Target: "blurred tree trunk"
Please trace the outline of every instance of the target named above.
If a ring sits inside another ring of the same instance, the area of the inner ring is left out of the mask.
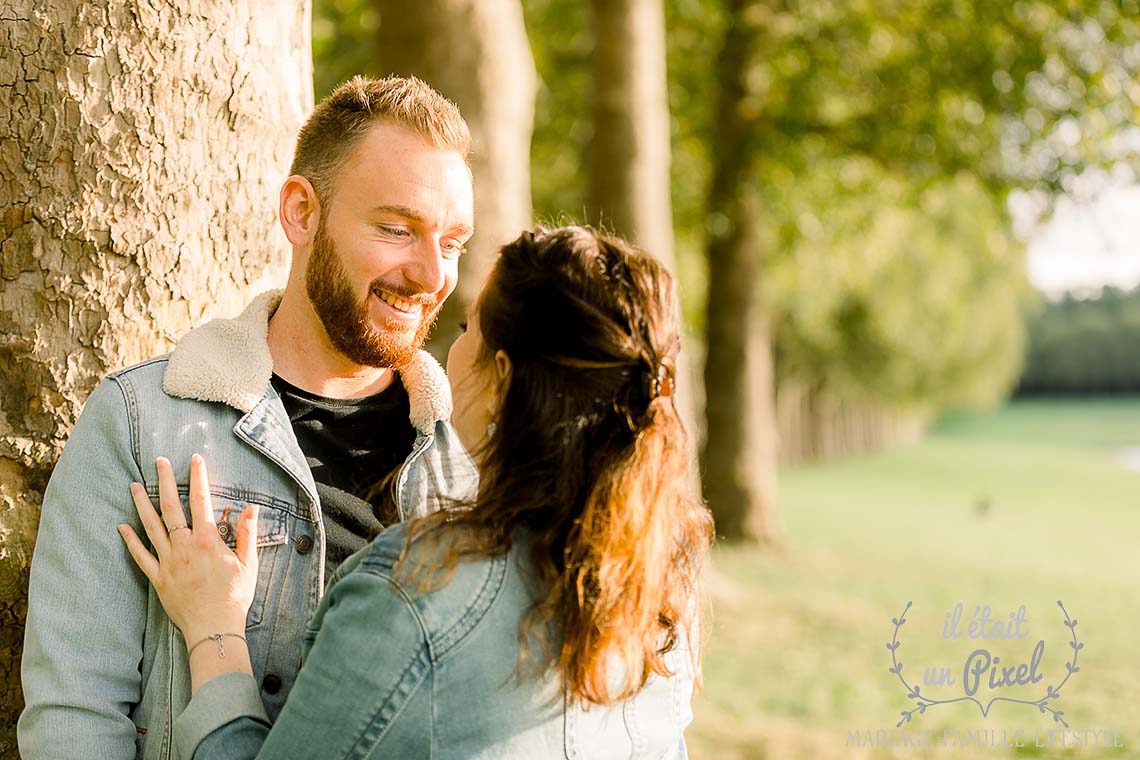
[[[587,146],[588,190],[586,206],[589,221],[617,232],[664,261],[671,270],[675,270],[672,210],[670,198],[670,120],[666,82],[666,59],[664,9],[662,0],[592,0],[595,45],[592,57],[592,134]]]
[[[443,357],[457,333],[457,326],[468,304],[478,292],[499,248],[531,225],[530,152],[537,78],[519,0],[423,0],[410,10],[407,3],[394,0],[376,0],[380,21],[377,43],[378,70],[385,74],[414,75],[424,80],[457,104],[471,128],[473,143],[472,167],[475,191],[475,233],[462,260],[459,284],[441,312],[430,346],[437,356]]]
[[[777,384],[777,425],[779,440],[779,461],[782,466],[837,458],[860,453],[916,443],[924,433],[930,416],[929,410],[921,406],[901,408],[861,399],[854,400],[838,396],[818,383],[807,381],[800,377],[784,377]],[[842,432],[838,440],[832,433],[835,429]]]
[[[719,535],[776,544],[782,539],[776,499],[778,447],[772,351],[764,291],[763,255],[760,224],[763,211],[759,192],[760,100],[749,90],[749,64],[755,54],[762,4],[746,0],[727,0],[728,18],[722,51],[716,67],[719,89],[716,98],[712,152],[713,171],[709,195],[707,345],[705,372],[707,437],[702,459],[704,492],[717,521]]]
[[[213,313],[236,312],[253,293],[286,272],[288,250],[276,228],[277,189],[288,169],[295,132],[312,105],[309,3],[278,0],[256,6],[187,0],[158,4],[104,0],[61,0],[48,4],[4,1],[0,20],[0,108],[0,284],[0,758],[16,756],[14,726],[22,704],[19,676],[28,569],[36,532],[42,490],[85,397],[105,373],[169,349],[172,340]]]
[[[592,132],[586,148],[589,190],[585,201],[588,222],[619,234],[661,260],[675,276],[677,272],[670,191],[670,117],[667,89],[664,6],[662,0],[591,0],[595,43],[592,55]],[[684,353],[679,358],[678,404],[687,429],[696,440],[700,433],[696,408],[696,373]],[[692,470],[694,488],[698,487],[696,450],[694,446]]]

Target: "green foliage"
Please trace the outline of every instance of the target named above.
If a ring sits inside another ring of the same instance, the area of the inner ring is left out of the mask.
[[[593,44],[588,4],[575,0],[530,0],[522,3],[539,81],[536,103],[535,124],[531,148],[532,194],[535,218],[542,222],[555,224],[583,220],[586,180],[583,155],[590,134],[589,103],[591,80],[589,55]]]
[[[1061,301],[1049,304],[1030,322],[1028,358],[1018,389],[1018,393],[1140,393],[1140,288],[1130,291],[1107,287],[1098,298],[1082,300],[1067,296]]]
[[[1088,166],[1127,158],[1124,145],[1106,138],[1133,124],[1140,109],[1140,94],[1135,77],[1140,65],[1136,0],[1023,0],[1013,3],[977,3],[966,0],[801,0],[779,4],[752,2],[735,22],[753,26],[760,40],[749,68],[749,107],[761,121],[753,142],[768,164],[777,163],[798,172],[825,155],[863,155],[915,181],[929,181],[967,171],[996,193],[1027,186],[1060,187]],[[691,104],[707,90],[717,52],[719,3],[673,0],[673,28],[703,28],[702,36],[679,35],[675,70],[689,69],[683,100]],[[708,123],[693,130],[708,137]],[[690,112],[707,119],[707,107]]]
[[[1123,138],[1140,110],[1140,50],[1135,3],[1051,0],[983,4],[950,0],[865,0],[803,0],[781,4],[749,3],[735,23],[751,24],[760,40],[748,73],[749,96],[742,105],[759,120],[753,139],[762,174],[768,265],[764,286],[773,309],[777,369],[850,397],[925,406],[990,403],[1008,390],[1018,371],[1028,289],[1019,248],[1011,239],[1004,199],[1015,188],[1060,193],[1082,172],[1127,159]],[[720,2],[672,0],[670,7],[671,102],[675,116],[674,197],[681,261],[693,258],[707,232],[732,222],[716,210],[703,208],[712,127],[709,91],[725,21]]]
[[[357,74],[381,76],[390,73],[376,70],[375,39],[380,20],[379,12],[367,0],[315,0],[313,7],[312,39],[314,64],[314,94],[318,101],[332,90],[336,85]]]
[[[908,406],[980,405],[992,403],[1005,394],[1016,377],[1021,357],[1022,311],[1030,294],[1024,279],[1022,250],[1004,231],[1002,212],[971,175],[962,174],[928,186],[915,197],[910,187],[865,160],[850,158],[819,166],[791,187],[779,203],[796,229],[784,233],[789,252],[770,263],[777,363],[781,375],[808,379],[842,397]],[[847,192],[835,194],[835,177],[847,184]]]

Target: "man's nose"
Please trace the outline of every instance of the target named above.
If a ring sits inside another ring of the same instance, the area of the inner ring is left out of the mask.
[[[440,243],[437,239],[430,237],[424,237],[417,248],[415,257],[406,270],[406,275],[410,281],[426,293],[436,293],[443,289],[446,283],[444,259]]]

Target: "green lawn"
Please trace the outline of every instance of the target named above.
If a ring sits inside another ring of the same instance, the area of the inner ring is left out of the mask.
[[[781,503],[789,547],[781,556],[731,544],[717,547],[709,580],[713,609],[705,663],[705,691],[695,702],[696,721],[687,734],[693,758],[1068,757],[1140,757],[1140,576],[1140,474],[1120,465],[1118,448],[1140,445],[1140,399],[1084,401],[1052,400],[1016,402],[994,413],[948,417],[918,446],[786,471],[781,482]],[[1078,622],[1079,668],[1052,703],[1073,729],[1116,729],[1125,749],[1037,749],[1033,744],[1060,724],[1030,705],[998,703],[986,718],[970,703],[937,706],[905,726],[913,733],[928,730],[939,740],[974,731],[974,742],[1022,733],[1025,748],[861,749],[848,744],[848,731],[886,730],[896,737],[899,713],[914,706],[889,668],[892,621],[912,601],[897,652],[911,683],[921,682],[925,666],[951,667],[958,685],[922,688],[937,699],[963,696],[960,678],[969,652],[982,646],[1009,665],[1028,661],[1036,640],[1046,641],[1039,684],[991,690],[985,682],[977,694],[1035,700],[1063,677],[1072,652],[1058,599]],[[959,600],[965,605],[964,630],[978,604],[991,604],[993,618],[1004,621],[1019,605],[1026,605],[1025,640],[949,640],[942,637],[944,616]]]

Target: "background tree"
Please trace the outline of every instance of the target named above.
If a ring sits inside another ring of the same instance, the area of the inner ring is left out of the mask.
[[[536,77],[519,0],[426,0],[409,13],[405,2],[378,0],[379,21],[375,46],[377,72],[419,76],[457,104],[472,130],[476,233],[461,260],[461,277],[456,290],[445,306],[431,340],[437,354],[443,356],[458,332],[456,327],[468,304],[478,292],[499,248],[531,225],[531,193],[529,167],[529,150],[534,117]]]
[[[709,231],[707,248],[709,279],[707,304],[705,381],[707,434],[702,457],[703,491],[716,517],[719,535],[777,543],[782,532],[776,511],[777,445],[774,378],[765,287],[761,229],[759,125],[763,103],[755,94],[750,79],[752,60],[759,55],[760,27],[764,20],[760,3],[729,0],[727,7],[730,19],[716,65],[711,182],[706,206],[717,218]]]
[[[585,150],[588,190],[585,199],[588,221],[614,230],[660,258],[671,269],[675,269],[672,214],[670,196],[670,118],[667,98],[664,7],[662,0],[595,0],[591,2],[594,43],[591,58],[591,131]]]
[[[689,65],[688,78],[722,83],[720,106],[704,110],[711,119],[696,131],[710,142],[710,193],[703,227],[709,243],[709,356],[705,383],[767,362],[743,357],[749,351],[766,352],[763,320],[741,329],[739,302],[742,277],[756,294],[772,294],[764,308],[771,316],[780,296],[770,281],[781,260],[801,250],[806,230],[829,227],[799,189],[814,175],[842,187],[845,176],[825,173],[849,163],[848,185],[859,186],[862,160],[878,180],[897,180],[908,192],[889,201],[900,209],[916,209],[926,224],[962,174],[974,184],[955,199],[981,194],[991,226],[975,252],[944,244],[961,237],[962,217],[949,214],[925,240],[958,261],[983,260],[958,269],[973,272],[983,291],[947,289],[959,315],[980,301],[1017,303],[1019,269],[1011,258],[1005,200],[1015,187],[1055,192],[1091,166],[1120,160],[1125,147],[1104,137],[1127,124],[1135,110],[1130,91],[1138,61],[1124,49],[1137,35],[1134,17],[1119,4],[1031,2],[972,6],[969,14],[954,13],[943,2],[849,4],[827,0],[727,2],[720,23],[725,42],[721,49],[686,50],[687,60],[716,63]],[[1019,345],[1020,315],[1016,308],[1000,308],[985,322],[973,320],[968,341],[955,319],[931,331],[928,322],[905,322],[897,301],[866,285],[887,270],[876,267],[877,250],[859,256],[831,254],[830,262],[853,274],[837,307],[826,316],[847,351],[828,346],[828,373],[853,369],[863,388],[906,386],[931,406],[948,403],[951,388],[979,391],[960,395],[993,399],[1014,380],[1017,361],[973,362],[969,358],[1000,356]],[[768,461],[758,462],[731,427],[709,418],[708,466],[730,473],[767,471]],[[773,425],[766,403],[747,405],[755,384],[724,381],[723,390],[707,390],[728,408],[753,409],[748,429]],[[766,501],[728,503],[707,494],[727,535],[739,514],[766,508]],[[739,240],[760,219],[750,260],[721,254],[722,239]],[[908,353],[906,340],[884,339],[883,326],[895,333],[924,334],[945,352]],[[809,315],[796,309],[777,325],[776,336],[795,336]],[[917,303],[914,287],[936,287],[933,274],[911,266],[911,303]],[[796,362],[801,341],[782,339],[778,360]],[[745,202],[725,195],[724,172],[740,181]],[[744,177],[741,166],[723,157],[733,153],[756,168],[756,176]],[[814,297],[814,283],[799,281],[790,285],[806,300]],[[893,251],[915,250],[905,237],[894,234]],[[880,223],[868,217],[863,230],[839,229],[848,239]],[[733,108],[725,106],[723,93],[738,85]],[[733,52],[743,34],[749,34],[747,54]],[[737,342],[734,350],[713,346],[726,336]],[[738,451],[734,465],[711,460]],[[725,70],[724,61],[735,55],[735,69]],[[705,5],[687,2],[684,7],[697,12]],[[737,498],[762,491],[739,489]],[[875,238],[889,239],[881,224]]]
[[[666,42],[663,0],[595,0],[591,3],[593,42],[591,53],[591,132],[585,148],[588,190],[584,200],[588,222],[617,233],[662,260],[671,273],[677,273],[670,191],[670,162],[671,140],[666,71]],[[684,350],[678,360],[678,404],[686,426],[696,441],[700,434],[696,399],[703,394],[695,385],[691,350]],[[694,446],[692,464],[693,488],[697,488],[697,452]]]
[[[1027,362],[1017,389],[1018,394],[1077,394],[1140,393],[1140,288],[1129,291],[1108,287],[1095,298],[1079,299],[1069,295],[1044,305],[1029,322]]]
[[[22,705],[19,677],[27,578],[43,488],[85,397],[105,373],[164,351],[186,330],[214,314],[234,311],[288,264],[285,239],[276,232],[276,193],[288,168],[295,132],[312,106],[308,3],[245,4],[173,2],[157,6],[93,0],[65,0],[51,4],[5,3],[0,22],[0,105],[7,117],[0,122],[0,326],[0,709],[0,757],[15,757],[14,723]]]

